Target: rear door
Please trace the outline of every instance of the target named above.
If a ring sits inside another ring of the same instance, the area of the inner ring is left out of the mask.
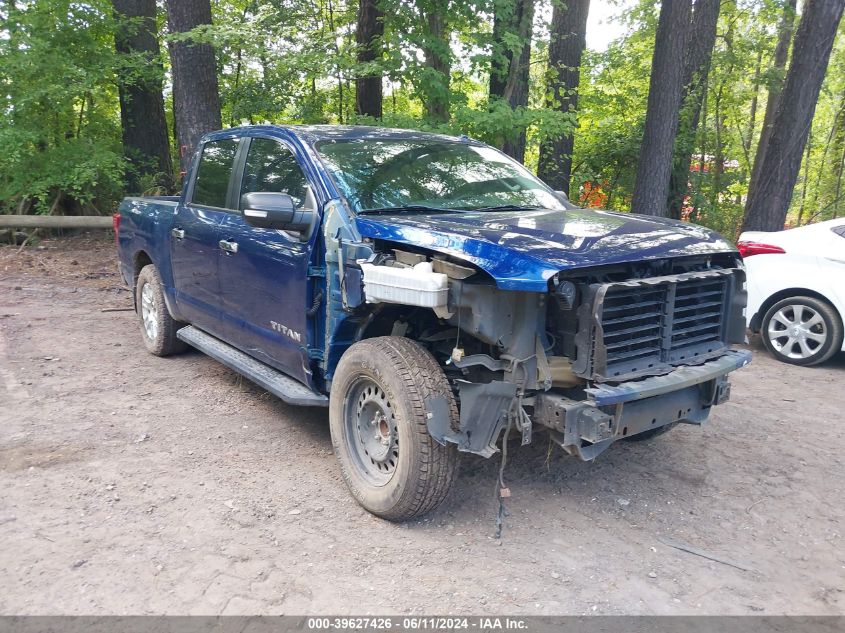
[[[220,251],[220,280],[226,323],[227,339],[244,351],[307,384],[312,380],[308,350],[313,336],[306,312],[312,301],[308,272],[314,237],[305,243],[299,235],[279,230],[252,227],[245,223],[239,212],[227,215],[220,229],[220,235],[228,250]],[[316,208],[311,185],[290,146],[277,139],[266,137],[244,139],[243,177],[239,183],[237,201],[246,192],[280,192],[290,194],[298,208]]]
[[[171,233],[171,254],[177,301],[182,315],[190,322],[214,334],[221,335],[221,303],[219,279],[220,225],[233,211],[229,193],[232,185],[235,159],[240,141],[234,137],[208,141],[202,146],[193,171],[196,175],[189,184],[185,197],[185,203],[178,206]]]

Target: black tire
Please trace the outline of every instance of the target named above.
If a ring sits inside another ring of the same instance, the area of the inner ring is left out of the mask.
[[[436,508],[448,495],[457,471],[458,453],[454,445],[441,445],[432,438],[427,429],[427,400],[442,396],[446,400],[454,425],[458,418],[457,404],[444,373],[431,355],[417,343],[401,337],[386,336],[369,339],[354,344],[342,357],[333,378],[330,399],[330,426],[333,447],[344,479],[356,501],[370,513],[392,521],[404,521],[424,514]]]
[[[147,350],[151,353],[158,356],[167,356],[184,351],[188,345],[176,338],[176,331],[185,325],[175,320],[171,317],[165,302],[161,281],[155,266],[150,264],[143,267],[139,274],[136,282],[135,293],[136,311],[138,315],[142,337]]]
[[[666,433],[673,429],[676,426],[677,422],[673,422],[654,429],[650,429],[634,435],[624,437],[624,441],[636,442],[649,440]]]
[[[801,366],[810,366],[823,363],[841,349],[843,341],[843,323],[835,308],[825,301],[807,296],[798,296],[783,299],[777,302],[768,309],[761,322],[760,334],[765,347],[775,358],[783,362]]]

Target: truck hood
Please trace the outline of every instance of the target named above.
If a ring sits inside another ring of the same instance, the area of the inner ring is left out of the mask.
[[[735,251],[735,247],[715,232],[700,226],[662,218],[607,211],[571,209],[495,212],[467,212],[426,215],[410,214],[357,216],[356,223],[361,236],[387,241],[399,245],[412,245],[467,261],[488,273],[501,289],[543,292],[547,290],[548,279],[559,271],[595,266],[647,260]]]

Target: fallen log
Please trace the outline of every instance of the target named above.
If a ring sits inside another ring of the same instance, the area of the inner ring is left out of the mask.
[[[107,229],[113,226],[112,216],[57,216],[35,215],[0,215],[0,228],[41,228],[45,229],[70,228]]]

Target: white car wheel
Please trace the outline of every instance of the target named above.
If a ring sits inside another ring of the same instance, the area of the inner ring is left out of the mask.
[[[761,329],[763,341],[768,350],[779,360],[792,364],[809,366],[824,362],[840,349],[842,344],[843,329],[840,317],[829,304],[811,297],[791,297],[779,301],[769,308],[764,317]]]

